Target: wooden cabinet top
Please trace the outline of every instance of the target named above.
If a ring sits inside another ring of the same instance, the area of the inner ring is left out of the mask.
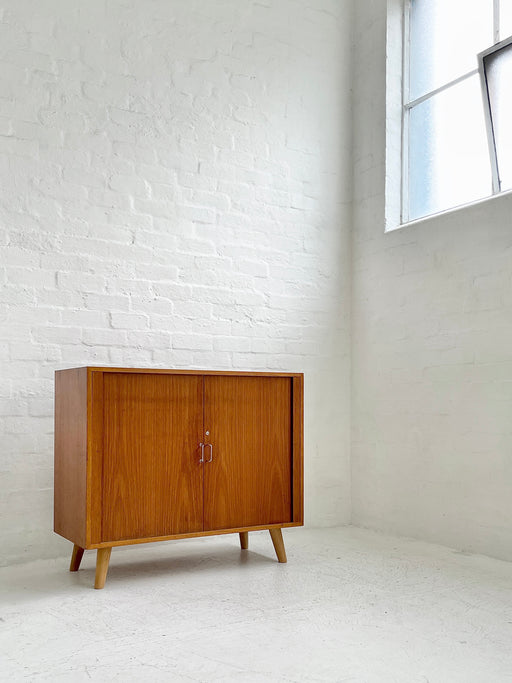
[[[128,373],[167,374],[207,375],[228,376],[283,377],[303,377],[303,373],[293,372],[242,371],[230,370],[213,370],[191,369],[173,369],[151,368],[134,368],[118,367],[96,366],[84,366],[76,368],[69,368],[58,370],[55,373],[64,372],[71,370],[86,370],[89,372]]]

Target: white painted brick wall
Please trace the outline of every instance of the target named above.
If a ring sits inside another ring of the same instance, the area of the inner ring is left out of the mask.
[[[4,0],[0,13],[0,391],[2,563],[68,552],[68,546],[52,535],[53,381],[54,369],[90,364],[137,366],[294,370],[306,372],[306,517],[309,524],[326,525],[348,520],[349,304],[351,2],[347,0],[88,0]]]
[[[384,235],[386,64],[386,0],[356,3],[354,95],[354,168],[352,422],[353,523],[512,560],[512,269],[512,198],[509,194]]]

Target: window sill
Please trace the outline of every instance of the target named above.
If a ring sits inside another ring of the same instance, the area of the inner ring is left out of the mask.
[[[404,228],[419,226],[430,223],[434,220],[461,213],[474,207],[482,206],[486,206],[500,199],[508,198],[512,198],[512,188],[507,190],[464,204],[458,206],[402,223],[386,227],[385,233],[389,233]]]

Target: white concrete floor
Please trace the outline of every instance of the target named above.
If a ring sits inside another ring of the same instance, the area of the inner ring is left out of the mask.
[[[236,535],[113,550],[105,590],[93,590],[95,552],[86,552],[80,572],[69,574],[67,558],[0,569],[2,609],[0,616],[0,681],[177,681],[317,682],[408,683],[499,683],[512,680],[512,565],[485,557],[462,554],[439,546],[385,536],[353,528],[284,530],[289,564],[277,564],[268,532],[250,533],[250,551],[240,551]]]

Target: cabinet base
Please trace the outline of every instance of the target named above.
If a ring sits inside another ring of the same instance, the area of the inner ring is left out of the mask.
[[[102,589],[105,585],[112,548],[112,546],[105,546],[97,549],[95,581],[94,589]],[[287,563],[287,558],[281,528],[268,528],[277,557],[279,563]],[[78,571],[84,552],[84,548],[74,544],[69,571],[73,572]],[[239,532],[240,544],[242,550],[247,550],[249,546],[249,531]]]

